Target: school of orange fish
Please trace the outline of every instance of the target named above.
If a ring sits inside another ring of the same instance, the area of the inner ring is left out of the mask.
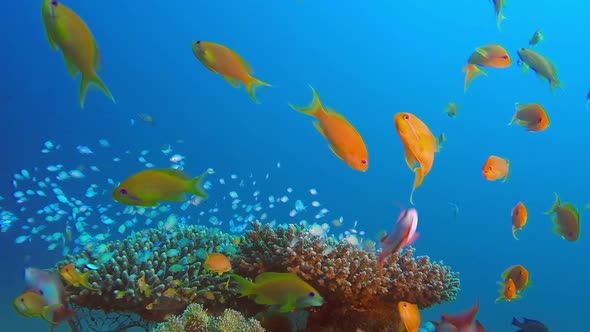
[[[96,72],[100,67],[100,53],[93,35],[82,19],[72,10],[57,0],[43,0],[42,14],[49,42],[53,50],[62,50],[69,74],[74,78],[79,72],[82,77],[80,88],[80,105],[83,109],[87,87],[92,84],[97,85],[114,103],[114,97]],[[317,91],[312,86],[313,99],[310,105],[305,107],[289,105],[295,110],[314,118],[313,125],[329,142],[329,146],[333,153],[354,170],[365,172],[369,166],[368,151],[362,136],[344,116],[334,110],[324,106]],[[422,120],[414,114],[405,112],[395,114],[394,123],[405,150],[404,157],[408,166],[415,176],[409,199],[413,205],[415,191],[433,168],[435,156],[445,139],[444,133],[437,138]],[[197,41],[192,44],[193,55],[212,73],[219,74],[237,89],[243,84],[254,102],[259,103],[256,94],[257,88],[272,85],[252,76],[254,70],[238,53],[226,46],[210,41]],[[481,67],[506,68],[511,65],[512,60],[507,50],[499,44],[489,44],[477,48],[471,55],[463,70],[466,74],[464,85],[465,92],[476,77],[487,74]],[[518,63],[524,70],[531,69],[549,82],[551,90],[562,86],[556,68],[549,59],[532,48],[544,39],[539,29],[531,37],[528,48],[518,48]],[[580,214],[571,203],[562,203],[557,193],[555,204],[547,214],[553,215],[554,232],[568,241],[577,241],[580,233]],[[516,104],[515,114],[509,124],[516,124],[531,132],[545,131],[551,124],[546,110],[538,103],[526,104]],[[529,272],[521,264],[509,268],[503,273],[499,300],[509,301],[519,298],[529,284]],[[436,331],[450,331],[445,326],[454,327],[456,331],[485,331],[474,319],[478,304],[461,316],[445,316]],[[511,165],[509,160],[492,154],[483,165],[482,174],[489,181],[508,180]],[[528,214],[526,205],[521,201],[512,210],[512,235],[517,239],[517,233],[526,226]],[[408,310],[409,303],[400,303],[400,313],[408,331],[418,331],[420,319],[417,310]],[[503,19],[502,11],[506,0],[493,0],[499,28]],[[458,104],[450,103],[444,112],[450,117],[457,117]],[[118,200],[134,201],[140,199],[127,194],[127,189],[120,189]]]

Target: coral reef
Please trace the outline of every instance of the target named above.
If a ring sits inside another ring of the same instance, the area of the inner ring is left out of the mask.
[[[264,332],[265,330],[260,324],[258,320],[251,318],[247,319],[238,311],[231,309],[224,310],[220,315],[216,317],[209,314],[202,304],[191,304],[186,309],[182,315],[170,317],[167,321],[159,324],[153,332]]]
[[[164,332],[166,327],[175,331],[222,331],[238,321],[254,323],[244,317],[257,316],[269,332],[286,331],[285,326],[290,325],[292,331],[392,331],[398,327],[396,304],[401,300],[415,303],[422,309],[446,301],[454,300],[459,290],[459,276],[441,263],[431,262],[427,256],[414,257],[415,250],[411,248],[389,257],[380,276],[376,255],[344,240],[312,234],[303,227],[292,225],[275,227],[253,222],[253,229],[244,234],[240,243],[233,235],[203,227],[185,226],[169,231],[161,229],[145,230],[123,240],[106,244],[107,258],[90,278],[91,284],[100,290],[95,291],[69,286],[70,300],[74,305],[111,312],[135,313],[146,321],[161,322],[169,318],[159,331]],[[202,267],[205,258],[194,253],[210,249],[224,252],[231,258],[234,273],[253,279],[259,274],[267,271],[296,273],[319,291],[325,300],[324,306],[306,309],[301,315],[279,315],[268,308],[238,294],[234,283],[229,282],[229,276],[205,272]],[[92,263],[97,261],[96,255],[88,250],[57,264],[58,268],[81,259]],[[152,291],[147,293],[139,281],[143,278]],[[179,316],[186,310],[192,319]],[[178,269],[180,260],[184,260],[182,269]]]
[[[333,237],[324,237],[316,236],[296,225],[275,228],[255,222],[253,230],[247,232],[233,261],[236,273],[253,278],[260,273],[267,271],[296,273],[318,290],[326,301],[325,305],[311,314],[309,323],[323,328],[332,327],[342,331],[361,329],[366,330],[385,331],[390,326],[397,326],[397,322],[391,319],[392,313],[397,311],[394,305],[401,300],[415,303],[422,309],[447,301],[454,300],[459,290],[459,276],[441,263],[432,263],[428,256],[414,257],[414,249],[410,247],[402,253],[398,253],[390,257],[384,268],[383,276],[379,275],[379,269],[375,253],[365,251],[345,241],[339,241]]]
[[[72,294],[69,299],[73,304],[92,309],[102,309],[106,312],[133,312],[150,321],[162,321],[169,314],[181,314],[191,302],[209,302],[213,305],[220,305],[226,290],[228,277],[206,272],[202,267],[204,258],[195,257],[196,251],[208,248],[219,249],[222,245],[226,251],[236,251],[233,244],[234,236],[204,227],[189,226],[176,228],[172,233],[161,229],[151,229],[140,232],[121,241],[117,241],[106,244],[105,255],[112,256],[93,273],[89,279],[96,291],[68,286],[68,291]],[[86,251],[78,255],[69,257],[56,265],[58,269],[68,263],[80,260],[95,262],[97,258],[91,252]],[[139,280],[144,280],[149,290],[141,289]]]

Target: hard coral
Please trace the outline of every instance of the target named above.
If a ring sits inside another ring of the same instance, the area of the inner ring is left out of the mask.
[[[268,225],[264,226],[255,222],[253,230],[247,232],[234,259],[235,273],[253,278],[260,273],[266,271],[281,272],[295,272],[320,292],[326,301],[319,313],[311,314],[310,323],[322,326],[341,327],[341,331],[355,331],[357,327],[366,330],[385,330],[387,326],[375,326],[378,320],[366,314],[346,324],[355,312],[380,312],[379,307],[392,309],[382,311],[381,321],[393,326],[398,324],[390,319],[396,303],[403,300],[415,303],[421,308],[426,308],[436,304],[455,299],[459,289],[458,274],[453,272],[441,263],[433,263],[425,256],[414,258],[415,250],[411,247],[402,254],[394,254],[384,268],[383,276],[379,275],[379,268],[375,253],[363,251],[359,246],[352,245],[346,241],[339,241],[333,237],[322,237],[313,235],[305,229],[295,225],[273,229]]]
[[[174,316],[170,318],[165,322],[158,325],[153,332],[262,332],[266,331],[261,326],[259,322],[253,318],[247,319],[239,312],[231,309],[227,309],[218,317],[211,316],[201,304],[190,304],[181,316]]]
[[[86,308],[101,309],[107,312],[135,312],[148,321],[162,321],[168,314],[181,314],[191,302],[202,302],[219,307],[219,299],[230,291],[226,289],[228,276],[220,276],[215,273],[207,273],[202,269],[203,258],[196,258],[195,253],[200,249],[216,248],[223,245],[227,251],[234,251],[233,244],[234,236],[203,227],[189,226],[176,228],[172,232],[161,229],[153,229],[142,231],[121,241],[112,242],[105,245],[106,255],[113,255],[90,276],[90,282],[98,291],[69,287],[68,291],[72,294],[69,299],[72,303]],[[70,256],[64,261],[57,264],[58,268],[80,259],[94,263],[97,258],[90,252],[86,251],[75,256]],[[180,260],[191,256],[194,262],[182,264],[182,269],[172,268]],[[142,291],[138,281],[143,276],[152,293]],[[168,257],[171,249],[179,250],[178,256]],[[79,265],[79,272],[84,272]]]

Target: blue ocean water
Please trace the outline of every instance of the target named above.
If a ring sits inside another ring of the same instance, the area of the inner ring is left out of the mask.
[[[6,328],[33,331],[48,329],[46,322],[19,317],[10,305],[23,288],[23,269],[28,266],[50,267],[62,258],[61,250],[47,251],[47,243],[34,236],[31,243],[13,244],[16,237],[27,233],[21,228],[40,206],[34,204],[25,212],[13,198],[13,174],[37,166],[44,175],[46,166],[61,163],[72,169],[84,164],[102,168],[98,175],[87,171],[86,185],[109,178],[119,181],[143,168],[134,161],[144,148],[155,155],[165,143],[186,157],[185,169],[195,175],[210,167],[227,177],[232,173],[263,179],[271,171],[271,181],[265,181],[264,192],[282,192],[292,186],[291,200],[301,197],[310,202],[308,190],[316,187],[329,211],[326,221],[343,216],[347,228],[358,219],[358,228],[370,235],[391,227],[399,212],[398,201],[407,206],[414,175],[403,160],[403,147],[393,125],[393,115],[404,110],[418,115],[437,135],[443,131],[449,138],[414,198],[420,217],[417,254],[443,261],[461,274],[461,289],[458,299],[421,312],[423,321],[439,319],[442,312],[461,312],[480,299],[479,319],[489,331],[512,331],[512,316],[540,319],[555,331],[579,331],[584,325],[587,270],[584,264],[589,247],[584,231],[577,243],[566,242],[551,232],[552,220],[544,214],[553,204],[555,191],[580,209],[583,221],[586,187],[584,146],[590,114],[585,99],[589,86],[585,61],[588,4],[578,0],[508,2],[501,32],[497,27],[492,4],[484,0],[444,2],[420,1],[359,3],[312,1],[139,2],[139,1],[67,2],[89,25],[101,50],[103,70],[99,73],[117,100],[115,105],[98,90],[89,90],[83,111],[78,104],[79,79],[70,79],[61,54],[50,49],[40,15],[41,1],[11,2],[1,14],[0,26],[5,33],[0,74],[4,83],[0,92],[2,159],[0,170],[0,206],[20,217],[10,230],[0,235],[4,270],[0,275],[1,320]],[[324,104],[345,115],[363,136],[369,151],[369,170],[365,173],[353,171],[330,152],[327,143],[312,125],[312,119],[287,107],[289,102],[305,106],[312,98],[308,84],[315,86]],[[196,40],[216,41],[237,50],[253,67],[256,76],[274,86],[257,90],[261,105],[254,104],[243,88],[236,89],[203,67],[191,52],[191,43]],[[533,73],[523,74],[516,63],[518,47],[526,47],[531,34],[540,27],[546,36],[537,49],[556,63],[564,89],[552,94],[547,82],[536,78]],[[506,69],[486,69],[488,76],[475,79],[464,94],[462,68],[476,46],[499,42],[509,50],[514,65]],[[533,284],[519,301],[496,303],[501,272],[515,263],[528,267]],[[552,122],[547,131],[532,134],[517,126],[508,126],[516,103],[543,103]],[[492,154],[511,159],[510,179],[506,183],[486,181],[480,173],[484,162]],[[529,221],[516,242],[511,235],[510,212],[519,200],[528,205]],[[448,118],[442,111],[450,100],[460,104],[457,119]],[[46,140],[61,144],[61,150],[46,154],[40,153]],[[67,182],[61,187],[74,196],[82,198],[81,186]],[[158,121],[151,127],[136,119],[137,113],[149,113]],[[95,154],[83,156],[75,149],[79,145],[89,145]],[[455,221],[449,201],[459,203],[459,218]],[[114,156],[123,157],[130,150],[129,162],[113,163]],[[100,148],[97,140],[105,138],[112,147]],[[115,204],[107,193],[102,204]]]

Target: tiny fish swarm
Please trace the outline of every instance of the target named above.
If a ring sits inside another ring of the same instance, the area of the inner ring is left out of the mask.
[[[247,319],[238,311],[231,309],[227,309],[217,317],[210,315],[202,304],[191,304],[186,309],[182,315],[170,317],[167,321],[159,324],[153,332],[264,332],[265,330],[260,324],[258,320],[251,318]]]
[[[165,253],[170,249],[179,249],[181,257],[193,254],[200,248],[209,248],[232,242],[235,236],[212,229],[194,226],[176,228],[174,233],[163,233],[161,229],[151,229],[140,232],[123,240],[108,243],[108,252],[114,252],[112,259],[100,266],[89,278],[91,285],[100,290],[94,291],[81,288],[67,287],[70,302],[83,307],[94,309],[102,309],[107,312],[134,312],[149,321],[163,321],[165,316],[171,314],[181,314],[191,302],[182,296],[170,298],[162,296],[164,291],[170,288],[176,288],[179,294],[199,294],[192,302],[207,301],[217,303],[216,299],[227,293],[226,286],[228,277],[212,273],[203,273],[203,260],[199,259],[184,271],[172,272],[168,268],[173,265]],[[79,258],[94,260],[85,252],[75,256],[71,256],[56,265],[58,269]],[[145,277],[146,284],[151,285],[152,293],[149,297],[142,293],[137,282],[141,277]],[[138,263],[138,253],[143,250],[153,250],[153,255],[145,262]],[[190,244],[180,247],[177,243],[183,238],[190,239]],[[145,307],[149,304],[153,303],[157,298],[159,302],[150,310]],[[215,294],[215,299],[209,300],[203,295],[209,293]],[[118,300],[115,292],[126,291],[124,296]],[[181,281],[184,286],[178,287],[174,285],[174,281]],[[161,242],[160,247],[154,248],[157,242]],[[148,241],[142,241],[148,236]],[[80,272],[85,272],[79,268]]]

